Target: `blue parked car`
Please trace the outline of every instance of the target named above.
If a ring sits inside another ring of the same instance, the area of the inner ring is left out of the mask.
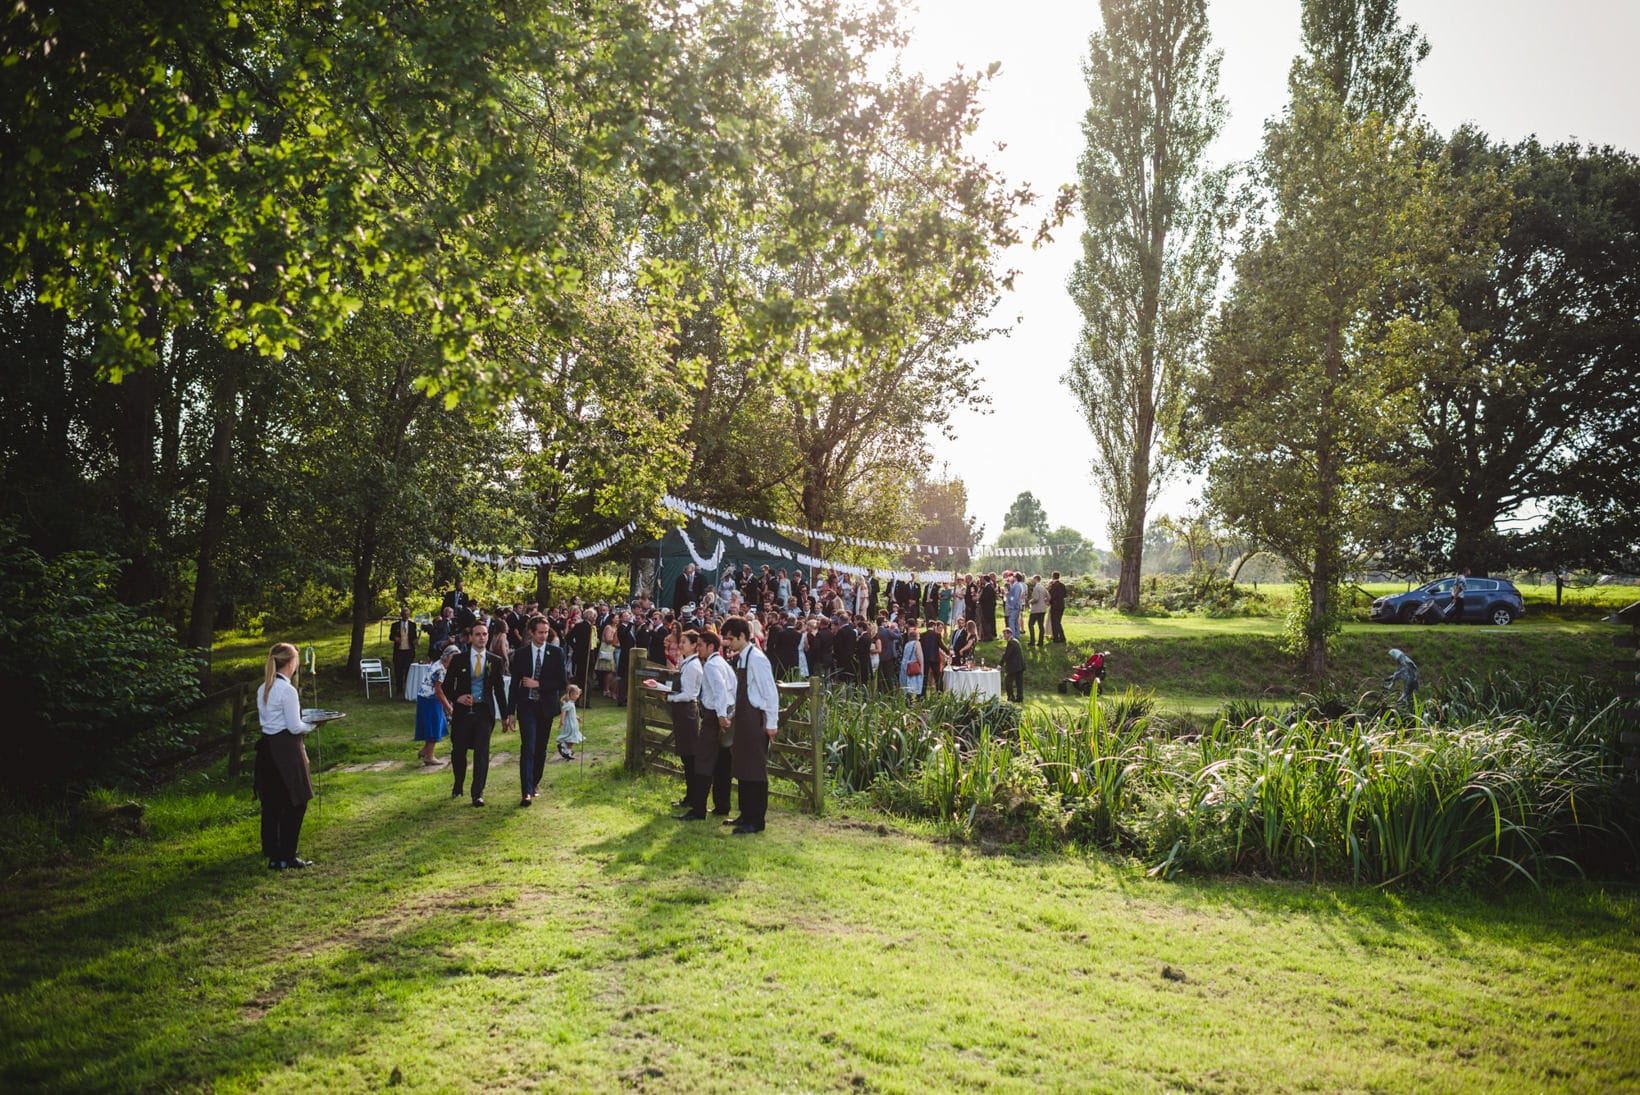
[[[1513,583],[1504,579],[1482,578],[1469,578],[1466,582],[1461,620],[1505,626],[1524,615],[1525,609],[1523,597]],[[1379,622],[1412,623],[1417,612],[1427,601],[1434,599],[1443,610],[1450,602],[1455,577],[1448,577],[1404,593],[1380,598],[1373,602],[1370,619]]]

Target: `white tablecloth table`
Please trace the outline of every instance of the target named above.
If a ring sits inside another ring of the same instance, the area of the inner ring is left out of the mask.
[[[973,695],[979,698],[1000,698],[1002,694],[1000,669],[946,669],[943,673],[943,680],[947,692],[956,695]]]
[[[409,668],[402,698],[413,703],[416,699],[421,686],[428,673],[428,667],[426,663],[413,661]]]

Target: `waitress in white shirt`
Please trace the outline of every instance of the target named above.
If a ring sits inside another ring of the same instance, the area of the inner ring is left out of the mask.
[[[321,725],[303,721],[295,679],[299,669],[299,651],[289,643],[274,644],[266,661],[264,684],[256,692],[258,714],[261,728],[256,751],[254,790],[261,803],[261,848],[271,870],[307,868],[312,862],[297,857],[297,840],[308,801],[314,796],[308,761],[302,736]]]

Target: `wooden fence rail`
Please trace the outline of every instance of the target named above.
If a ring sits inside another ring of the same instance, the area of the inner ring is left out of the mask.
[[[778,732],[770,744],[768,766],[772,796],[792,800],[817,815],[823,813],[825,789],[824,764],[824,700],[819,678],[811,678],[805,683],[779,683],[781,703]],[[674,734],[664,693],[643,687],[640,682],[647,677],[668,685],[677,677],[677,670],[632,659],[628,680],[626,766],[631,772],[655,772],[681,779],[682,771],[674,750]],[[795,792],[774,789],[775,779],[795,784]]]

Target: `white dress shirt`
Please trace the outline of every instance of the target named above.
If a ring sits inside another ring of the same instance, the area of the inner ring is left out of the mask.
[[[770,661],[765,653],[749,642],[740,654],[740,665],[746,672],[748,698],[752,706],[763,712],[766,731],[773,731],[779,728],[779,696]]]
[[[717,717],[729,717],[735,698],[736,682],[733,670],[720,653],[714,652],[706,662],[703,669],[700,701],[703,707]]]
[[[698,655],[691,655],[681,663],[679,670],[679,689],[670,693],[667,698],[670,703],[695,702],[701,698],[704,672]]]
[[[285,731],[302,735],[315,729],[315,725],[302,720],[299,694],[285,675],[276,675],[271,688],[256,688],[258,714],[262,733],[270,736]]]

